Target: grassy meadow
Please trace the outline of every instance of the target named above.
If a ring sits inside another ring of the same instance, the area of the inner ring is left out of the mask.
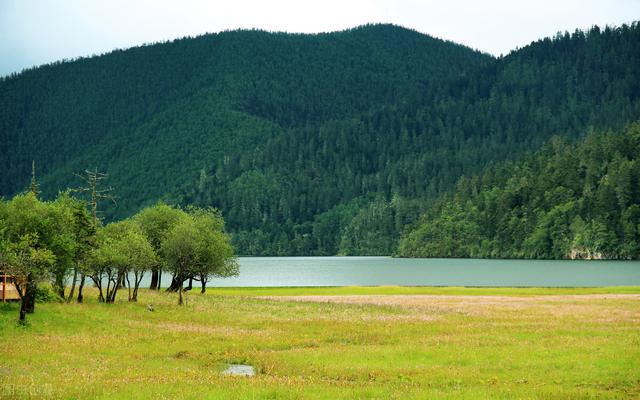
[[[345,287],[327,288],[210,289],[206,295],[188,293],[186,306],[178,307],[176,295],[142,290],[139,303],[128,303],[124,291],[116,304],[97,304],[95,289],[88,289],[86,304],[39,303],[27,326],[17,325],[18,304],[0,305],[0,398],[96,398],[100,399],[171,398],[199,399],[204,398],[292,399],[305,398],[347,399],[358,398],[404,399],[411,398],[599,399],[640,398],[640,287],[556,289],[537,288],[447,288]],[[228,363],[246,363],[257,367],[256,377],[233,377],[220,374]]]

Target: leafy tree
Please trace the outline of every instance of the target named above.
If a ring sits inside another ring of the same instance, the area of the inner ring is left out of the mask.
[[[142,210],[134,216],[134,220],[139,224],[143,232],[157,254],[161,254],[161,246],[166,236],[182,219],[186,218],[186,213],[178,209],[162,203],[159,203],[153,206],[149,207]],[[159,290],[161,285],[162,267],[162,258],[158,258],[158,263],[152,269],[152,274],[150,288]]]
[[[185,280],[197,277],[201,282],[203,294],[209,276],[228,276],[237,275],[238,268],[229,239],[224,232],[224,222],[217,211],[209,209],[191,209],[187,218],[182,219],[167,235],[162,244],[162,254],[172,275],[179,294],[179,305],[183,304],[183,287]]]
[[[21,300],[19,321],[26,321],[26,313],[33,313],[35,309],[37,286],[38,282],[44,280],[48,275],[50,269],[56,260],[55,255],[48,249],[39,246],[37,234],[25,234],[19,238],[19,241],[10,243],[5,247],[4,251],[6,251],[3,263],[6,269],[4,272],[16,276],[15,284]]]
[[[201,257],[200,233],[194,223],[193,219],[189,218],[181,222],[174,227],[165,238],[162,245],[163,251],[163,256],[166,258],[167,266],[178,286],[179,300],[178,305],[183,305],[183,283],[189,276],[197,273],[196,269]]]
[[[239,268],[229,236],[224,231],[224,221],[219,211],[211,209],[194,209],[191,214],[196,228],[200,236],[199,250],[200,254],[198,261],[194,266],[193,270],[193,274],[201,284],[201,293],[205,293],[206,289],[206,285],[210,277],[214,276],[223,278],[238,275]]]
[[[138,290],[145,273],[153,267],[158,264],[157,260],[157,256],[153,248],[145,236],[140,229],[136,229],[134,225],[124,236],[121,244],[124,248],[122,250],[128,257],[128,262],[129,268],[128,273],[125,274],[125,278],[129,292],[129,301],[137,301]],[[129,277],[132,273],[133,277],[133,288],[132,288]]]
[[[140,228],[135,222],[126,220],[109,224],[105,227],[98,230],[98,247],[92,250],[89,256],[89,274],[99,291],[99,300],[108,303],[114,303],[118,291],[124,282],[129,280],[128,273],[132,272],[134,279],[134,289],[129,284],[129,301],[137,301],[137,292],[145,271],[157,264],[156,255]]]
[[[39,201],[33,193],[29,192],[16,196],[7,203],[5,209],[3,246],[5,254],[2,262],[5,266],[6,272],[16,276],[22,304],[20,314],[20,320],[24,321],[26,313],[33,313],[35,309],[35,295],[38,283],[50,276],[51,268],[56,261],[56,256],[51,249],[55,244],[55,235],[57,227],[53,213],[49,204]]]
[[[74,198],[67,192],[61,194],[49,205],[57,229],[52,233],[49,246],[56,256],[56,261],[52,273],[52,285],[54,289],[61,298],[65,299],[65,285],[73,272],[72,285],[67,301],[71,301],[74,295],[78,273],[82,270],[79,266],[83,261],[88,251],[95,243],[95,229],[92,223],[84,202]]]
[[[73,245],[72,259],[73,267],[73,274],[71,286],[67,299],[68,304],[74,299],[75,290],[78,277],[86,268],[87,258],[89,253],[96,245],[96,229],[87,210],[85,202],[72,197],[67,193],[62,193],[56,200],[56,205],[62,209],[61,213],[65,217],[62,221],[65,230],[70,237]]]

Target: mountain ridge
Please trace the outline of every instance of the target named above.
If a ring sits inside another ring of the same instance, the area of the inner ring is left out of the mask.
[[[220,35],[236,34],[245,32],[262,33],[272,35],[282,35],[307,37],[336,35],[350,33],[372,29],[378,29],[389,28],[416,34],[447,43],[466,48],[472,51],[480,53],[495,58],[492,54],[470,46],[450,40],[431,35],[406,26],[393,23],[381,22],[375,22],[371,23],[367,23],[353,27],[340,30],[315,32],[310,33],[304,32],[273,31],[260,28],[246,28],[228,29],[216,32],[206,32],[195,35],[189,35],[163,40],[147,42],[127,47],[119,47],[100,53],[95,53],[68,58],[64,58],[57,60],[27,67],[19,71],[11,72],[0,77],[0,81],[11,79],[33,70],[37,70],[49,67],[54,67],[60,64],[65,64],[108,56],[114,53],[118,53],[160,45],[171,44],[182,41],[198,39]]]
[[[32,72],[0,83],[0,145],[5,173],[0,178],[0,193],[9,195],[27,186],[32,158],[38,163],[44,195],[51,196],[60,188],[76,185],[72,174],[93,166],[107,172],[121,199],[118,209],[105,208],[107,219],[124,217],[159,199],[174,203],[218,207],[223,211],[240,254],[390,254],[405,224],[415,220],[428,202],[452,186],[461,175],[478,172],[490,162],[515,158],[544,144],[552,135],[560,134],[573,141],[588,129],[617,128],[640,116],[638,24],[593,30],[536,42],[499,59],[410,30],[388,25],[363,26],[356,30],[314,35],[238,31],[142,47]],[[374,221],[395,221],[375,226]]]

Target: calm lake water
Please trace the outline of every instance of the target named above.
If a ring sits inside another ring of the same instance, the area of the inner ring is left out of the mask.
[[[387,257],[240,257],[240,273],[238,277],[211,280],[208,285],[214,287],[319,286],[372,285],[445,286],[542,286],[547,287],[640,285],[640,261],[576,261],[512,260],[446,259],[399,259]],[[165,275],[162,279],[163,286],[169,285],[170,277]],[[149,277],[145,276],[145,282],[148,287]]]

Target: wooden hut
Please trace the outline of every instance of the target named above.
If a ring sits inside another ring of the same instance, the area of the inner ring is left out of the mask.
[[[20,300],[20,295],[16,286],[16,277],[12,275],[5,274],[0,272],[0,298],[2,302],[10,300]],[[23,292],[24,294],[24,288],[21,288]]]

